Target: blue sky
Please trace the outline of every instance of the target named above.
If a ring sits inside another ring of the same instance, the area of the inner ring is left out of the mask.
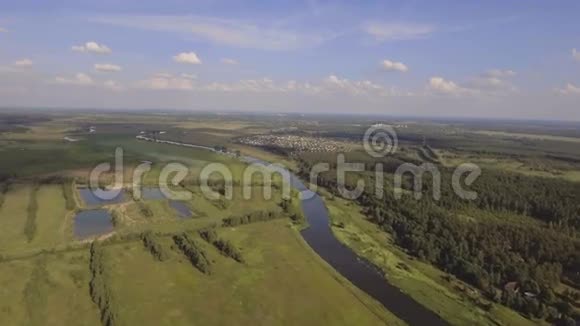
[[[580,120],[580,2],[576,1],[338,1],[111,1],[30,1],[0,2],[0,95],[4,106],[82,107],[87,108],[165,108],[191,110],[287,111],[360,113],[364,112],[400,115]]]

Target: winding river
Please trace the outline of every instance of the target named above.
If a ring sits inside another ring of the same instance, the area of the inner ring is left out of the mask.
[[[361,258],[353,251],[335,238],[330,225],[330,218],[322,198],[308,189],[296,175],[290,174],[290,182],[291,186],[302,193],[302,210],[310,226],[301,232],[302,237],[315,252],[338,272],[356,286],[382,304],[385,308],[410,325],[449,325],[442,318],[413,299],[388,282],[378,268],[365,259]],[[208,149],[214,151],[214,148],[196,145],[165,141],[161,142],[182,146]],[[268,163],[254,158],[245,156],[241,159],[250,163],[260,163],[267,167]]]

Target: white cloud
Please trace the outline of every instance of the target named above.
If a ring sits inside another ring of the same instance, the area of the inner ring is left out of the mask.
[[[491,69],[479,75],[473,76],[461,82],[450,81],[438,76],[430,78],[428,85],[428,89],[436,93],[452,95],[475,95],[492,96],[505,95],[517,91],[517,88],[513,85],[509,79],[517,74],[513,70]]]
[[[197,76],[193,74],[182,73],[180,76],[183,78],[192,80],[197,79]]]
[[[572,55],[574,59],[580,61],[580,52],[575,48],[573,49],[572,50]]]
[[[492,69],[478,76],[472,78],[465,83],[464,87],[477,91],[484,93],[494,93],[496,94],[516,91],[516,87],[509,81],[509,78],[513,77],[517,74],[512,70],[506,69]]]
[[[397,62],[386,59],[387,60],[383,60],[380,64],[383,69],[389,71],[393,71],[406,72],[408,71],[408,67],[404,64],[401,62]]]
[[[515,76],[517,74],[512,70],[492,69],[483,74],[485,77],[498,78],[506,78]]]
[[[201,64],[201,61],[195,52],[185,52],[177,55],[172,58],[176,62],[186,64]]]
[[[92,78],[90,76],[83,73],[78,73],[72,77],[63,77],[59,76],[55,78],[55,82],[59,84],[82,85],[80,86],[92,85],[94,82]]]
[[[288,50],[314,46],[335,37],[334,33],[323,33],[313,30],[305,30],[302,25],[296,24],[295,28],[287,27],[278,20],[251,22],[240,20],[201,16],[170,15],[166,16],[157,15],[108,15],[94,17],[90,20],[99,23],[145,30],[169,32],[178,33],[189,39],[192,37],[213,43],[234,47],[270,50]]]
[[[116,91],[121,91],[125,89],[120,83],[114,80],[108,80],[103,83],[103,85],[104,87],[111,90]]]
[[[568,83],[565,87],[560,89],[556,89],[557,92],[564,95],[580,94],[580,86],[577,86],[570,83]]]
[[[368,80],[354,81],[344,78],[337,77],[336,75],[330,75],[324,79],[323,86],[323,90],[328,91],[336,91],[345,92],[352,95],[367,95],[371,94],[378,95],[387,95],[387,90],[382,86],[374,83]]]
[[[428,85],[429,89],[438,93],[449,94],[456,95],[464,92],[464,89],[454,82],[449,80],[447,80],[441,77],[431,77]]]
[[[434,27],[430,25],[409,23],[392,23],[368,22],[362,25],[363,31],[374,37],[374,39],[381,42],[388,41],[409,40],[422,38],[427,36],[434,31]]]
[[[8,30],[2,27],[0,27],[0,33],[4,33],[9,31]]]
[[[222,63],[230,65],[234,65],[238,64],[238,61],[234,59],[228,58],[223,58],[221,61]]]
[[[88,41],[90,42],[87,42],[83,45],[76,45],[71,47],[72,50],[78,52],[88,53],[103,54],[109,54],[113,52],[110,48],[103,44],[99,44],[99,43],[92,41]]]
[[[175,76],[171,74],[165,73],[158,73],[144,80],[137,82],[136,87],[141,88],[156,90],[193,90],[193,81],[189,78],[185,78],[181,76]]]
[[[277,84],[270,78],[263,78],[261,79],[249,79],[241,80],[236,82],[228,83],[222,83],[216,82],[205,85],[199,86],[198,90],[212,91],[231,92],[249,92],[253,93],[276,92],[287,92],[285,85]]]
[[[204,92],[243,93],[293,93],[307,95],[316,95],[325,94],[330,95],[367,96],[382,96],[399,95],[402,94],[393,90],[367,80],[351,80],[339,77],[335,75],[331,75],[317,82],[302,82],[293,80],[278,82],[266,77],[258,79],[245,79],[232,82],[209,82],[204,83],[194,80],[195,76],[187,75],[186,74],[176,75],[165,73],[158,73],[136,83],[134,87],[155,90],[174,90]]]
[[[102,72],[118,72],[122,70],[122,69],[119,65],[109,64],[94,64],[94,67],[95,71]]]
[[[15,61],[13,65],[16,67],[23,68],[28,68],[33,66],[33,61],[27,58],[25,58]]]

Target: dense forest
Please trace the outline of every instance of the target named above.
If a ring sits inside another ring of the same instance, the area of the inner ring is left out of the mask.
[[[465,201],[454,195],[450,183],[450,172],[442,169],[442,196],[438,201],[428,195],[432,190],[432,182],[425,177],[422,190],[425,194],[422,200],[416,200],[411,195],[395,198],[392,187],[387,184],[383,199],[376,198],[372,178],[366,177],[367,190],[357,200],[365,215],[384,230],[392,235],[396,243],[410,254],[437,266],[441,269],[480,289],[482,293],[496,302],[510,307],[532,318],[539,318],[563,325],[574,325],[579,316],[575,315],[573,306],[579,295],[576,290],[568,290],[567,296],[557,293],[556,288],[559,284],[564,283],[576,289],[580,288],[580,242],[575,236],[580,226],[580,188],[577,184],[561,180],[525,176],[496,171],[485,171],[470,189],[479,192],[475,201]],[[541,223],[515,223],[498,219],[483,219],[467,220],[459,218],[457,212],[466,207],[492,211],[525,215],[538,219]],[[335,170],[318,177],[317,183],[338,195]],[[310,167],[315,161],[301,160],[300,175],[308,180]],[[402,160],[394,158],[384,164],[387,173]],[[412,177],[405,180],[404,188],[412,189]],[[367,170],[372,171],[377,161],[367,165]],[[349,186],[347,177],[347,188],[355,188],[355,181]]]

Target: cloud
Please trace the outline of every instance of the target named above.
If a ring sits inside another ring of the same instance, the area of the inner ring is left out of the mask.
[[[201,64],[201,61],[195,52],[185,52],[177,55],[172,58],[176,62],[186,64]]]
[[[468,78],[462,82],[457,82],[445,79],[441,77],[431,77],[428,84],[428,89],[438,94],[457,95],[485,95],[490,96],[505,95],[517,91],[517,88],[513,85],[509,79],[517,74],[512,70],[492,69],[478,75]]]
[[[434,31],[434,27],[425,24],[403,23],[392,23],[370,22],[362,24],[362,30],[373,37],[377,41],[382,42],[389,41],[410,40],[422,38],[426,37]]]
[[[4,33],[8,32],[8,30],[2,27],[0,27],[0,33]]]
[[[223,58],[221,61],[222,63],[230,65],[234,65],[238,64],[238,61],[234,59],[228,58]]]
[[[303,31],[303,26],[297,24],[295,28],[286,27],[286,23],[281,25],[279,20],[252,22],[240,20],[202,16],[182,15],[107,15],[103,16],[92,17],[91,21],[103,24],[153,31],[170,32],[177,33],[189,39],[194,38],[212,43],[234,47],[268,50],[288,50],[314,46],[335,37],[336,33],[323,33],[312,30]]]
[[[181,76],[176,76],[171,74],[165,73],[158,73],[146,79],[140,81],[136,83],[136,88],[142,88],[154,90],[192,90],[194,89],[192,80],[189,78],[185,78]]]
[[[399,95],[392,89],[388,89],[385,87],[368,80],[350,80],[346,78],[342,78],[335,75],[330,75],[324,79],[320,88],[322,92],[337,92],[356,96],[367,95],[382,96]]]
[[[193,74],[182,73],[180,76],[183,78],[192,80],[197,79],[197,76]]]
[[[23,58],[23,59],[18,60],[13,63],[14,66],[20,68],[28,68],[33,66],[33,61],[27,58]]]
[[[261,79],[249,79],[241,80],[236,82],[228,83],[220,83],[216,82],[205,85],[198,87],[198,90],[212,91],[231,92],[247,92],[254,93],[277,92],[286,92],[287,90],[284,84],[276,84],[272,79],[268,78],[263,78]]]
[[[351,80],[332,75],[316,82],[300,81],[293,80],[277,82],[267,77],[256,79],[245,79],[232,82],[207,82],[203,83],[199,81],[193,76],[184,74],[178,75],[163,73],[158,73],[138,82],[134,85],[136,88],[156,90],[173,90],[201,92],[244,93],[273,93],[284,94],[321,95],[325,94],[334,96],[338,95],[380,97],[394,95],[401,95],[402,93],[367,80]]]
[[[91,85],[95,82],[93,80],[90,76],[83,73],[78,73],[72,77],[63,77],[59,76],[55,78],[55,82],[59,84],[79,85],[82,86]]]
[[[509,81],[510,78],[515,76],[516,74],[513,70],[505,69],[492,69],[478,76],[472,78],[465,83],[464,87],[477,91],[491,93],[504,93],[509,92],[516,91],[516,87]]]
[[[125,89],[120,83],[114,80],[108,80],[103,83],[103,87],[115,91],[121,91]]]
[[[404,64],[401,62],[396,62],[392,61],[385,59],[387,60],[383,60],[380,64],[383,69],[389,71],[393,71],[406,72],[408,71],[408,67]]]
[[[560,89],[556,89],[556,92],[563,95],[570,95],[574,94],[576,95],[580,94],[580,86],[577,86],[570,83],[568,83],[565,87]]]
[[[118,72],[122,70],[122,69],[120,66],[112,64],[94,64],[94,67],[95,71],[102,72]]]
[[[431,77],[428,85],[429,89],[438,93],[457,95],[466,91],[453,81],[447,80],[441,77]]]
[[[576,50],[576,48],[572,49],[572,55],[574,59],[580,61],[580,52]]]
[[[113,52],[110,48],[103,44],[97,44],[99,43],[92,41],[88,41],[90,42],[87,42],[83,45],[76,45],[71,47],[72,50],[76,52],[90,53],[99,54],[110,54]]]
[[[506,78],[515,76],[517,74],[512,70],[492,69],[483,74],[485,77],[496,78]]]

